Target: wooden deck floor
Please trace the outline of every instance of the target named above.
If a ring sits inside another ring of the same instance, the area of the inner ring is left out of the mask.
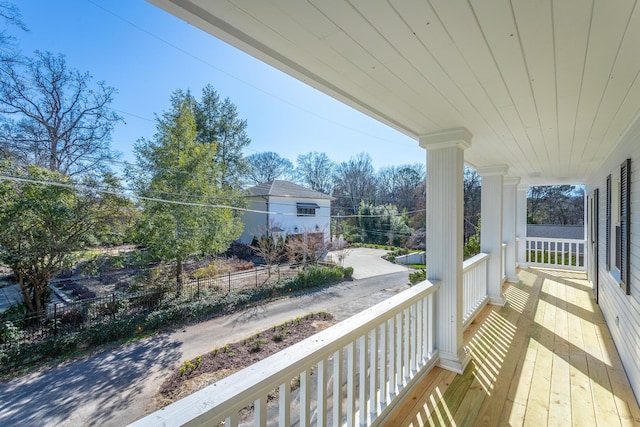
[[[503,307],[487,306],[465,332],[464,341],[473,359],[462,376],[435,367],[386,423],[391,426],[455,425],[460,426],[571,426],[623,426],[640,425],[640,411],[607,327],[583,273],[536,269],[520,270],[520,282],[516,284],[507,283],[504,289],[508,303]]]

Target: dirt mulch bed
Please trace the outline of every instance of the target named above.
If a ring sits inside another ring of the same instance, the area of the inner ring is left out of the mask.
[[[304,339],[334,324],[335,320],[330,313],[321,313],[311,313],[303,317],[294,319],[255,334],[241,341],[217,348],[211,352],[184,363],[169,376],[160,387],[159,393],[156,397],[156,410],[187,396],[240,370]]]

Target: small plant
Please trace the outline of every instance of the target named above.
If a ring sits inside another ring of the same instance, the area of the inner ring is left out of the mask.
[[[246,345],[247,343],[247,338],[244,338],[243,341],[243,345]]]
[[[278,342],[279,342],[283,341],[284,337],[284,334],[282,333],[275,333],[273,336],[273,341]]]
[[[192,361],[185,361],[183,366],[182,366],[179,371],[181,377],[182,376],[191,372],[192,372],[200,366],[201,360],[201,356],[197,356],[192,363]]]
[[[348,266],[350,267],[345,267],[343,271],[344,271],[344,276],[345,280],[351,280],[353,275],[354,270],[353,267]]]
[[[266,344],[266,340],[257,338],[255,339],[254,339],[251,346],[250,351],[254,353],[259,352],[262,348],[263,345]]]
[[[218,354],[219,350],[219,349],[217,346],[213,351],[213,355],[214,357]]]

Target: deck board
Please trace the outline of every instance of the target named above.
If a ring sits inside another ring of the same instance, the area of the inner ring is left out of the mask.
[[[473,359],[461,376],[435,367],[414,390],[411,396],[387,420],[387,425],[400,426],[483,426],[506,425],[516,426],[565,425],[640,426],[640,408],[631,389],[610,334],[583,273],[556,270],[530,269],[519,271],[520,283],[504,285],[507,303],[504,307],[486,306],[464,333],[465,344]]]

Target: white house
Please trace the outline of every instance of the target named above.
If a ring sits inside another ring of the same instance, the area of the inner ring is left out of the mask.
[[[290,393],[281,373],[301,375],[301,426],[309,420],[308,373],[313,370],[323,382],[330,365],[347,374],[345,400],[334,401],[334,424],[375,424],[400,405],[422,375],[437,366],[465,375],[470,358],[462,333],[469,324],[467,270],[473,268],[482,284],[478,301],[500,307],[504,302],[502,277],[516,284],[532,276],[530,271],[516,269],[527,266],[531,252],[526,233],[526,191],[532,185],[585,184],[588,196],[587,243],[569,243],[587,245],[585,282],[591,285],[590,298],[597,298],[598,305],[585,310],[572,299],[556,304],[547,291],[532,294],[536,304],[549,307],[548,317],[563,315],[578,321],[538,329],[543,336],[526,338],[546,359],[547,373],[530,376],[530,383],[547,384],[527,394],[520,404],[512,400],[493,413],[540,410],[543,415],[528,424],[580,424],[579,417],[606,409],[616,425],[623,419],[640,422],[637,401],[628,400],[629,388],[640,398],[640,5],[634,0],[551,1],[505,0],[423,0],[243,1],[149,0],[163,9],[415,139],[425,149],[427,177],[427,280],[390,300],[389,304],[361,314],[291,355],[287,366],[264,366],[243,373],[252,379],[223,398],[219,386],[206,389],[150,418],[149,424],[163,418],[199,422],[223,418],[234,426],[236,405],[255,401],[256,425],[264,424],[266,399],[260,391],[279,386],[285,403]],[[466,163],[482,176],[482,255],[469,265],[462,260],[463,167]],[[484,400],[499,394],[495,384],[486,385],[498,370],[480,372],[475,394]],[[526,370],[520,366],[506,382],[518,385]],[[581,285],[569,281],[560,282],[572,296]],[[505,321],[496,333],[507,329],[517,335],[520,327]],[[601,311],[605,322],[580,328]],[[291,415],[282,403],[281,425],[288,425]],[[565,402],[563,414],[552,419],[556,402]],[[380,358],[369,358],[358,350],[366,347]],[[320,408],[314,414],[332,413],[319,398]],[[498,342],[490,351],[494,361],[501,349]],[[569,349],[559,353],[549,339]],[[544,316],[525,320],[535,325],[544,320]],[[365,388],[366,373],[377,372]],[[562,385],[553,381],[566,373]],[[611,336],[598,345],[596,337]],[[465,404],[469,411],[481,405]],[[589,389],[584,398],[574,398]]]
[[[244,230],[240,238],[241,243],[251,244],[254,237],[259,237],[268,233],[282,236],[308,234],[322,237],[325,242],[330,239],[330,207],[333,197],[288,181],[275,180],[249,188],[249,211],[243,213]]]

